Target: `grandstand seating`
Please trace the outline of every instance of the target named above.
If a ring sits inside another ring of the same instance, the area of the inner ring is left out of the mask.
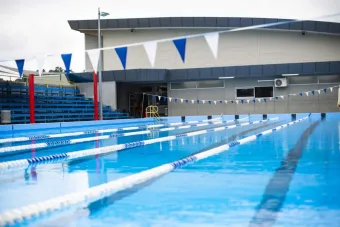
[[[48,87],[40,85],[35,85],[35,119],[37,123],[74,121],[86,121],[94,119],[93,100],[85,97],[79,93],[79,89],[75,87]],[[29,108],[28,86],[24,84],[18,84],[0,83],[0,110],[11,110],[11,123],[30,123]],[[113,110],[108,106],[103,106],[103,114],[104,120],[113,119],[129,118],[128,114]]]

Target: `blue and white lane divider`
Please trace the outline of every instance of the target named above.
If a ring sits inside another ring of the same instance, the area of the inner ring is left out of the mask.
[[[58,154],[27,159],[23,159],[19,160],[3,162],[0,163],[0,173],[10,172],[14,170],[25,169],[31,166],[36,166],[42,164],[49,163],[53,163],[73,160],[74,159],[103,154],[109,153],[136,147],[144,146],[155,143],[169,141],[174,140],[180,137],[187,137],[225,130],[248,125],[261,123],[262,122],[277,120],[280,118],[276,117],[271,119],[244,123],[225,126],[204,130],[197,131],[186,133],[179,134],[171,136],[163,137],[128,143],[109,146],[84,150],[77,151]]]
[[[38,136],[22,137],[8,138],[0,139],[0,144],[12,142],[21,142],[35,140],[41,140],[55,138],[69,137],[100,133],[106,133],[122,131],[128,131],[141,129],[156,128],[171,126],[174,126],[186,124],[191,124],[203,122],[211,122],[221,120],[223,119],[219,117],[220,118],[214,118],[214,119],[198,121],[180,122],[175,122],[167,124],[160,124],[145,126],[138,126],[119,128],[113,128],[97,130],[93,130],[78,132],[62,133],[54,134],[36,135]]]
[[[211,124],[220,124],[233,122],[233,120],[231,121],[226,121],[226,122],[214,120],[214,121],[206,123],[202,123],[194,125],[188,125],[182,126],[157,129],[140,131],[124,133],[115,134],[99,136],[88,137],[75,139],[46,142],[31,144],[13,146],[5,147],[0,148],[0,155],[6,154],[4,155],[6,155],[19,151],[27,150],[32,149],[36,149],[43,148],[60,146],[73,144],[93,141],[104,140],[112,138],[131,136],[138,135],[148,134],[152,132],[153,131],[171,131],[179,129],[183,129],[195,127],[200,127],[207,126]]]
[[[13,209],[0,213],[0,226],[20,224],[21,222],[30,220],[33,218],[37,218],[52,214],[52,212],[59,211],[73,211],[85,207],[92,202],[96,201],[116,193],[158,177],[170,172],[175,169],[181,168],[187,164],[207,158],[211,156],[219,154],[227,150],[232,147],[252,141],[264,135],[268,134],[299,122],[308,118],[309,117],[304,117],[304,118],[288,123],[236,141],[205,151],[171,163],[164,164],[160,166],[109,182],[98,186],[93,187],[82,192],[72,193],[27,206],[22,207],[17,209]]]

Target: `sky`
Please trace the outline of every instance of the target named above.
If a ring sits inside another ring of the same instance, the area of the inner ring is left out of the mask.
[[[122,18],[162,17],[193,16],[234,17],[263,17],[268,18],[307,19],[333,14],[340,13],[340,0],[208,0],[170,0],[126,0],[122,1],[112,0],[0,0],[0,65],[15,66],[14,60],[25,58],[29,59],[47,54],[55,54],[55,57],[47,58],[44,69],[50,69],[56,66],[64,66],[59,54],[66,53],[73,53],[71,69],[76,72],[81,72],[85,68],[84,45],[84,35],[71,29],[68,24],[68,20],[96,19],[98,7],[111,14],[106,19]],[[25,69],[37,70],[35,60],[25,61]],[[320,19],[325,21],[340,22],[340,16]]]

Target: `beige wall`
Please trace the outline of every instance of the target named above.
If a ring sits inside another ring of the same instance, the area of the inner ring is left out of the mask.
[[[155,68],[163,68],[167,69],[186,68],[216,67],[220,66],[247,65],[302,62],[325,61],[336,61],[340,60],[340,36],[308,33],[303,37],[300,32],[268,31],[259,30],[257,31],[246,31],[227,33],[220,35],[218,60],[214,59],[206,42],[203,37],[191,39],[187,40],[186,63],[182,63],[178,53],[172,42],[159,43],[157,53]],[[103,31],[103,46],[106,47],[160,39],[205,32],[213,30],[193,29],[157,29],[149,30],[145,29],[132,32],[130,30],[110,31]],[[146,68],[151,68],[143,46],[136,46],[128,49],[127,65],[127,69]],[[123,69],[114,50],[106,50],[104,53],[104,70],[116,70]],[[92,45],[88,38],[87,47]]]

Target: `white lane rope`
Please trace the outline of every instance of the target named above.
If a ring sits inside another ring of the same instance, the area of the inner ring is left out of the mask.
[[[308,118],[309,117],[304,117],[304,118],[294,121],[288,123],[236,141],[228,144],[223,145],[188,157],[171,163],[164,164],[160,166],[144,171],[107,183],[93,187],[82,192],[72,193],[47,200],[15,209],[13,209],[0,213],[0,225],[2,226],[19,224],[25,221],[27,221],[47,215],[52,215],[52,212],[69,210],[67,211],[76,210],[85,207],[90,203],[106,197],[113,194],[127,189],[170,172],[175,169],[180,168],[189,163],[197,161],[222,153],[232,147],[249,142],[258,138],[263,135],[265,135],[292,125]]]

